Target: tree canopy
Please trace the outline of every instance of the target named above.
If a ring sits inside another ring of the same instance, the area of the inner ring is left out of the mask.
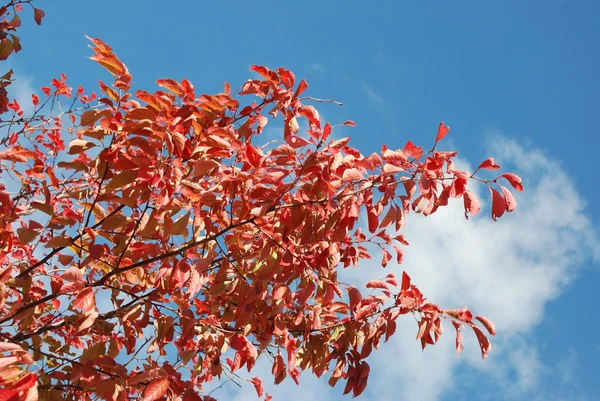
[[[487,319],[464,309],[445,309],[427,300],[405,271],[399,278],[379,270],[363,290],[337,279],[340,269],[358,265],[376,249],[384,267],[393,261],[401,264],[407,240],[401,233],[410,212],[430,214],[462,197],[466,219],[480,211],[479,201],[467,187],[473,182],[489,187],[493,220],[517,207],[508,187],[522,191],[521,178],[508,172],[486,180],[477,173],[500,168],[489,157],[472,173],[455,168],[456,152],[437,151],[437,145],[451,130],[440,122],[429,150],[409,142],[381,147],[381,152],[365,155],[335,133],[340,126],[355,126],[354,122],[323,122],[315,105],[330,101],[307,96],[308,83],[284,68],[250,67],[258,76],[233,89],[227,82],[219,94],[198,94],[189,80],[159,79],[159,90],[132,89],[132,75],[107,43],[91,37],[92,59],[106,70],[95,93],[69,84],[64,73],[31,97],[33,112],[26,114],[10,93],[12,70],[0,78],[0,334],[0,400],[211,400],[211,381],[228,378],[252,382],[259,397],[271,398],[262,390],[264,379],[279,383],[288,376],[298,384],[302,370],[325,377],[333,387],[341,379],[345,394],[361,395],[367,384],[370,369],[366,358],[395,332],[398,317],[414,315],[418,340],[423,348],[439,341],[443,321],[455,328],[457,353],[462,350],[462,329],[472,330],[486,358],[495,326]],[[0,61],[22,49],[16,33],[22,12],[31,7],[38,25],[45,14],[27,1],[12,1],[0,9]],[[279,139],[265,143],[257,139],[274,120],[284,124]],[[273,378],[253,376],[253,368],[260,357],[271,365]]]

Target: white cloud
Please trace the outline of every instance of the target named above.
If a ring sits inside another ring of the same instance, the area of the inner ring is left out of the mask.
[[[478,347],[471,333],[465,330],[465,349],[458,359],[454,350],[454,329],[447,324],[440,344],[421,352],[419,343],[415,341],[416,325],[410,317],[399,321],[397,334],[369,359],[372,374],[366,397],[380,400],[397,399],[400,393],[403,398],[424,401],[435,401],[456,385],[456,371],[459,366],[466,366],[505,388],[507,394],[517,397],[524,392],[535,392],[539,385],[538,376],[569,377],[542,367],[536,343],[528,336],[543,318],[546,304],[560,295],[565,286],[575,279],[584,261],[599,258],[600,241],[585,212],[585,203],[561,165],[537,149],[526,148],[495,133],[489,144],[489,151],[505,171],[514,171],[524,178],[525,192],[515,194],[519,205],[517,211],[493,223],[489,215],[488,193],[484,186],[474,185],[472,189],[482,198],[482,216],[465,221],[461,202],[457,200],[430,217],[411,216],[404,233],[411,244],[406,250],[404,266],[391,268],[397,275],[404,268],[430,300],[448,308],[467,306],[476,314],[483,314],[494,321],[499,335],[493,339],[494,348],[488,360],[482,362]],[[327,379],[320,382],[305,379],[300,388],[287,381],[275,391],[291,400],[307,398],[306,391],[318,394],[320,399],[329,399],[320,392]],[[376,255],[372,262],[346,272],[341,278],[362,281],[383,275],[390,271],[378,269]],[[335,390],[335,394],[342,394],[341,382]]]
[[[575,278],[582,262],[591,256],[597,259],[600,246],[597,235],[584,211],[585,204],[560,165],[535,149],[525,149],[514,141],[502,137],[497,134],[489,143],[489,153],[495,156],[498,163],[522,175],[526,188],[524,192],[516,195],[519,203],[518,211],[494,223],[489,216],[489,202],[485,202],[482,211],[485,215],[467,222],[461,214],[462,205],[458,202],[428,218],[413,216],[404,233],[411,244],[407,249],[404,267],[429,298],[445,307],[459,307],[467,304],[476,314],[484,314],[495,322],[498,333],[490,360],[481,363],[476,344],[471,339],[461,357],[471,365],[488,372],[514,370],[518,378],[514,391],[532,390],[538,385],[537,378],[542,370],[535,345],[522,340],[521,334],[530,332],[543,318],[546,304],[560,295],[563,288]],[[394,350],[375,357],[378,364],[386,365],[386,355],[408,353],[407,357],[391,361],[403,374],[389,386],[390,395],[397,391],[419,394],[420,400],[437,400],[441,387],[425,385],[430,379],[450,387],[449,377],[459,362],[452,354],[451,346],[437,347],[418,359],[402,341],[411,341],[409,337],[397,336],[393,341]],[[483,200],[487,200],[487,190],[479,186],[476,192]],[[452,333],[442,340],[447,344],[452,342]],[[391,374],[390,370],[376,367],[375,371]],[[425,372],[428,379],[421,378]]]
[[[13,73],[13,79],[14,81],[7,89],[10,99],[16,98],[17,101],[26,115],[30,115],[33,111],[32,96],[30,96],[36,92],[32,85],[33,79],[34,77],[18,73]]]

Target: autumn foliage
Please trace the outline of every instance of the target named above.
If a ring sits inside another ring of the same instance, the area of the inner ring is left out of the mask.
[[[487,180],[476,175],[481,169],[498,170],[493,158],[483,161],[475,173],[454,169],[455,152],[436,151],[436,146],[449,132],[449,127],[440,122],[431,151],[411,143],[383,145],[380,153],[364,155],[345,138],[335,138],[336,126],[321,120],[313,98],[306,95],[307,83],[288,70],[251,66],[261,79],[250,80],[234,90],[226,82],[222,94],[198,94],[189,80],[159,79],[159,91],[132,90],[132,76],[110,47],[98,39],[91,39],[92,59],[106,70],[96,93],[72,88],[63,74],[32,96],[29,116],[10,95],[10,72],[0,79],[1,137],[0,156],[0,364],[0,400],[210,400],[215,380],[247,380],[255,386],[258,396],[270,398],[263,390],[263,380],[282,381],[288,376],[298,384],[302,370],[325,376],[332,386],[341,381],[345,393],[362,394],[369,378],[368,356],[395,332],[397,319],[406,314],[417,320],[417,338],[423,348],[440,340],[443,322],[449,322],[456,331],[456,349],[460,352],[463,329],[473,330],[485,358],[491,346],[487,336],[495,334],[492,322],[465,309],[444,309],[428,301],[406,273],[399,277],[377,270],[364,290],[338,280],[339,269],[359,265],[375,247],[384,267],[393,261],[401,264],[407,241],[401,233],[410,211],[429,215],[462,197],[466,217],[479,213],[479,202],[467,186],[472,180],[489,187],[494,220],[517,206],[508,187],[522,191],[521,178],[509,172]],[[0,60],[21,49],[14,31],[20,26],[19,11],[31,2],[12,1],[0,10]],[[259,141],[262,130],[274,120],[284,127],[277,141]],[[259,358],[272,366],[273,378],[256,377],[251,373]],[[35,20],[40,23],[44,13],[34,8]]]

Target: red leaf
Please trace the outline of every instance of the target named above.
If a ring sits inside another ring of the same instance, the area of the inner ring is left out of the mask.
[[[395,276],[391,273],[386,276],[386,282],[390,284],[391,285],[396,286],[398,285],[396,279],[395,281]]]
[[[92,310],[95,306],[95,295],[92,287],[87,287],[81,291],[75,298],[72,302],[72,307],[75,308],[82,309],[82,311],[86,313]]]
[[[500,186],[503,192],[505,199],[507,207],[506,211],[511,212],[515,210],[517,206],[517,203],[515,199],[509,189],[503,186]]]
[[[294,95],[296,97],[300,96],[305,90],[309,87],[307,83],[304,79],[302,79],[298,86]]]
[[[393,247],[396,253],[396,260],[398,264],[402,264],[403,261],[403,257],[404,253],[402,249],[397,246],[394,245]]]
[[[482,316],[477,316],[474,318],[482,323],[482,324],[491,335],[494,336],[496,335],[495,329],[495,325],[488,319]]]
[[[344,171],[342,176],[342,180],[343,182],[359,180],[363,178],[363,174],[362,173],[359,169],[355,168],[349,168]]]
[[[457,175],[456,175],[450,187],[450,189],[448,193],[448,196],[452,198],[457,198],[463,195],[466,189],[467,184],[467,180],[464,178]]]
[[[43,10],[35,8],[33,8],[34,12],[34,19],[37,24],[37,25],[41,25],[43,17],[45,16],[45,12]]]
[[[313,124],[319,128],[321,127],[320,122],[320,117],[318,111],[312,106],[308,105],[301,108],[298,111],[299,114],[305,117],[309,120],[311,124]]]
[[[391,224],[396,221],[397,217],[397,211],[395,206],[391,204],[388,210],[388,211],[383,219],[380,224],[379,228],[386,228]]]
[[[485,160],[479,165],[478,170],[481,169],[483,169],[496,170],[500,168],[500,166],[495,164],[494,160],[493,158],[489,158]]]
[[[465,218],[468,219],[468,214],[475,215],[480,211],[480,207],[479,202],[476,196],[470,191],[466,190],[463,195],[464,204],[465,212]]]
[[[343,125],[348,126],[350,126],[355,127],[356,125],[353,120],[348,120],[344,122]]]
[[[253,146],[249,143],[250,144],[247,144],[245,153],[248,161],[251,166],[255,168],[258,168],[262,164],[263,158],[260,152]]]
[[[383,249],[382,252],[382,266],[385,267],[386,267],[388,263],[392,258],[392,256],[390,252],[385,249]]]
[[[21,378],[11,386],[11,389],[17,391],[22,391],[27,390],[34,386],[37,381],[37,377],[35,373],[29,373]]]
[[[408,197],[408,198],[412,198],[412,197],[416,192],[416,183],[414,179],[413,180],[405,181],[403,184]]]
[[[411,280],[409,275],[405,272],[402,273],[402,277],[401,290],[403,291],[407,291],[410,286]]]
[[[442,139],[449,133],[450,129],[450,127],[449,126],[445,126],[443,120],[439,125],[438,132],[436,138],[436,142],[440,141]]]
[[[166,392],[169,386],[169,381],[168,377],[161,377],[153,380],[146,388],[144,392],[144,396],[143,401],[154,401],[160,399]]]
[[[21,401],[22,399],[19,395],[18,391],[13,390],[8,388],[3,388],[1,389],[0,390],[0,401]]]
[[[393,165],[394,164],[385,164],[382,169],[382,172],[385,174],[393,174],[404,171],[405,169],[401,167]]]
[[[407,159],[403,152],[399,149],[395,151],[387,148],[382,150],[382,159],[388,163],[392,163],[392,164],[405,162]]]
[[[253,71],[264,77],[267,80],[275,85],[279,85],[280,83],[279,77],[278,77],[276,73],[263,66],[252,65],[250,68]]]
[[[511,185],[513,188],[519,192],[523,191],[523,187],[521,178],[518,175],[510,173],[506,173],[501,175],[501,177],[505,178]]]
[[[365,389],[367,384],[368,378],[370,371],[370,367],[367,362],[363,361],[357,366],[358,368],[353,387],[353,397],[358,397]]]
[[[293,73],[290,71],[286,69],[282,68],[278,68],[276,71],[279,75],[281,79],[281,81],[286,88],[287,89],[291,89],[293,86],[295,81],[295,77]]]
[[[460,353],[464,348],[463,344],[462,346],[463,335],[461,331],[462,324],[458,322],[454,321],[451,322],[454,326],[456,330],[456,351],[458,356]]]
[[[481,349],[482,355],[482,359],[485,359],[491,349],[491,344],[489,340],[481,330],[480,328],[474,325],[471,326],[475,333]]]
[[[258,377],[254,377],[249,380],[254,386],[257,393],[258,397],[262,397],[264,391],[264,387],[262,382]]]
[[[360,292],[357,288],[350,286],[347,291],[348,291],[350,307],[352,309],[356,308],[361,301],[362,300],[362,296]]]
[[[293,148],[299,148],[307,145],[311,143],[310,142],[304,138],[294,135],[288,135],[285,137],[285,141]]]
[[[372,280],[366,284],[366,288],[371,288],[375,289],[376,288],[388,290],[387,284],[385,282],[378,280]]]
[[[501,217],[508,208],[506,201],[502,195],[496,190],[490,187],[490,191],[492,196],[492,217],[494,221],[497,221],[497,218]]]
[[[379,225],[379,221],[378,217],[372,209],[367,211],[368,223],[369,230],[371,233],[375,233]]]

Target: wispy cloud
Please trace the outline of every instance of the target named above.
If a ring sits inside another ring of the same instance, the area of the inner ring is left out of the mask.
[[[375,62],[381,64],[385,63],[386,59],[386,57],[384,53],[381,48],[377,48],[374,59]]]
[[[384,103],[384,99],[382,95],[374,90],[371,86],[362,81],[359,82],[364,91],[366,95],[368,100],[376,104],[380,105]]]
[[[561,382],[565,385],[575,384],[577,383],[576,372],[580,365],[579,360],[577,353],[574,348],[569,348],[557,364],[559,370],[559,374]]]
[[[327,70],[326,67],[321,64],[317,62],[313,62],[310,67],[313,70],[321,74],[325,74]]]

